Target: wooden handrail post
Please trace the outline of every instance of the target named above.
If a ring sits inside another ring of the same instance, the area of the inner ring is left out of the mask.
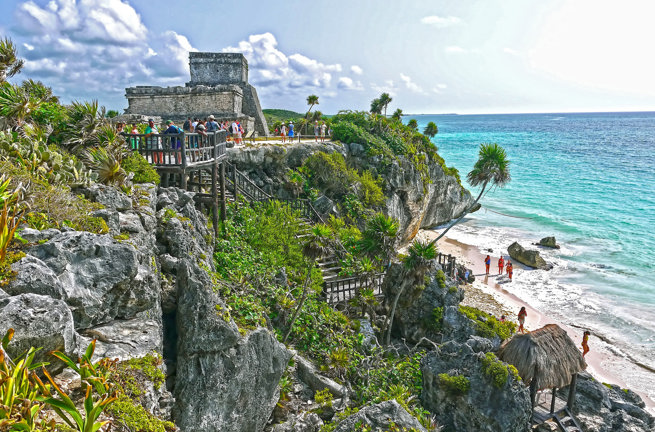
[[[226,206],[225,189],[226,185],[225,176],[225,163],[220,163],[220,190],[221,198],[220,207],[221,213],[220,217],[222,222],[224,223],[226,219]]]
[[[186,154],[187,144],[190,139],[191,138],[187,136],[187,134],[183,132],[182,142],[181,151],[181,164],[183,171],[186,166]]]

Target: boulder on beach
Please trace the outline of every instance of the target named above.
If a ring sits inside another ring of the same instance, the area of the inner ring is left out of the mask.
[[[556,240],[554,236],[548,236],[550,237],[545,237],[540,240],[536,245],[542,246],[546,247],[559,249],[560,247],[556,242]]]
[[[547,263],[540,255],[538,251],[534,250],[528,250],[521,246],[518,242],[513,242],[508,248],[508,252],[512,259],[521,263],[527,266],[535,268],[544,270],[548,270],[552,269],[552,265]]]

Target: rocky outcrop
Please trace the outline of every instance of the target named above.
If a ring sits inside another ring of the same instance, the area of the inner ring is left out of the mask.
[[[314,393],[327,388],[333,396],[339,397],[343,397],[347,392],[346,388],[331,379],[321,375],[318,372],[312,363],[298,355],[295,356],[296,368],[296,372],[298,379],[308,386]]]
[[[62,233],[46,243],[37,245],[30,250],[30,254],[43,262],[52,272],[43,271],[44,276],[51,277],[53,273],[61,284],[64,293],[63,298],[72,310],[76,328],[86,328],[117,319],[133,318],[137,313],[157,307],[159,303],[159,294],[156,283],[144,273],[139,277],[139,264],[136,250],[132,245],[120,243],[108,235],[98,235],[90,233],[73,231]]]
[[[218,296],[211,291],[211,283],[206,272],[193,264],[188,266],[180,266],[178,277],[178,295],[177,326],[179,334],[178,355],[175,394],[177,402],[175,413],[176,424],[184,431],[207,431],[228,430],[259,431],[263,429],[278,399],[278,383],[292,354],[265,329],[259,329],[242,337],[236,326],[229,318],[229,313]]]
[[[14,337],[8,347],[9,355],[13,358],[26,352],[31,347],[42,347],[35,357],[35,362],[52,361],[52,358],[47,354],[51,351],[59,351],[74,358],[77,354],[77,335],[74,330],[73,317],[65,302],[46,296],[28,293],[10,297],[0,298],[0,337],[4,336],[8,329],[13,328],[15,332]],[[63,369],[63,364],[56,362],[49,369],[55,372]]]
[[[527,266],[535,268],[544,270],[548,270],[552,269],[552,265],[547,263],[540,255],[538,251],[534,250],[528,250],[522,247],[518,242],[513,242],[508,248],[508,252],[512,259],[521,263]]]
[[[320,151],[329,153],[338,152],[346,158],[347,164],[361,170],[369,170],[383,179],[386,199],[383,208],[384,213],[398,220],[403,242],[411,240],[421,228],[429,228],[457,217],[473,203],[469,192],[462,188],[454,177],[446,175],[442,167],[436,162],[427,163],[430,184],[424,184],[421,175],[410,161],[401,156],[383,169],[379,157],[371,157],[366,154],[364,147],[358,144],[343,145],[331,143],[305,143],[287,147],[273,146],[228,150],[229,160],[250,177],[258,186],[274,196],[282,198],[294,198],[294,192],[285,188],[287,169],[298,169],[311,154]],[[327,213],[333,211],[334,206],[324,200],[316,204]]]
[[[540,240],[537,244],[537,245],[551,248],[560,249],[560,246],[557,244],[556,239],[554,236],[548,236],[550,237],[545,237]]]
[[[476,432],[480,431],[497,432],[523,432],[528,430],[532,413],[529,392],[526,386],[509,372],[506,382],[499,387],[493,383],[491,376],[483,372],[484,351],[490,348],[485,339],[473,339],[464,343],[448,342],[426,355],[422,363],[423,385],[421,399],[425,408],[436,415],[438,422],[449,430]],[[463,377],[468,381],[468,385],[452,386],[439,374],[446,374],[451,377]]]
[[[431,281],[422,289],[417,289],[403,293],[399,299],[394,320],[394,334],[412,343],[418,343],[424,338],[440,343],[442,336],[442,326],[441,315],[446,308],[451,307],[457,309],[457,305],[464,299],[464,293],[453,281],[445,278],[438,278],[438,269],[425,276]],[[405,279],[404,266],[398,262],[390,267],[385,280],[385,287],[394,287],[400,285],[400,280]],[[389,292],[384,294],[389,302],[393,297],[393,293]],[[435,312],[437,308],[441,308],[441,312]]]
[[[336,432],[348,432],[362,430],[362,427],[368,426],[372,431],[383,430],[391,430],[390,425],[395,425],[398,430],[414,430],[418,432],[428,432],[417,419],[410,414],[395,400],[390,400],[374,405],[365,407],[358,412],[346,418],[340,422],[334,430]]]
[[[588,373],[584,372],[578,375],[574,408],[574,413],[586,432],[643,432],[655,430],[655,418],[646,411],[644,402],[637,394],[627,389],[622,389],[618,386],[605,384],[597,381]],[[568,387],[559,391],[561,397],[566,398],[568,394]]]

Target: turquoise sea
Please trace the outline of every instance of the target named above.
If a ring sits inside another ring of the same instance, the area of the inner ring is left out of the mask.
[[[463,181],[475,162],[480,143],[496,142],[505,148],[511,161],[511,182],[506,187],[492,190],[481,199],[483,208],[466,219],[465,223],[450,231],[447,236],[482,249],[492,249],[496,257],[515,240],[525,246],[546,236],[554,235],[562,249],[542,251],[542,255],[556,266],[550,271],[516,271],[515,283],[502,285],[506,289],[531,305],[566,324],[589,329],[614,353],[633,366],[619,373],[628,385],[640,388],[655,400],[655,375],[646,368],[655,369],[655,112],[629,113],[522,114],[508,115],[422,115],[405,117],[404,122],[415,117],[421,129],[431,120],[438,124],[439,132],[433,140],[447,164],[458,169]],[[475,197],[478,192],[467,184]]]

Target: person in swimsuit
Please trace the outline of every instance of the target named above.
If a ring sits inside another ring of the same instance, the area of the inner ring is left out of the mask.
[[[506,266],[506,270],[509,278],[510,283],[512,281],[513,271],[513,265],[510,260]]]
[[[588,341],[589,339],[590,333],[589,331],[585,331],[583,335],[583,337],[581,345],[583,349],[583,358],[589,351]]]
[[[518,314],[518,320],[520,325],[519,326],[518,331],[522,333],[525,333],[524,325],[527,314],[525,307],[521,307],[521,308]]]
[[[504,262],[504,260],[502,256],[501,256],[498,261],[498,274],[501,275],[503,274]]]
[[[486,269],[486,273],[488,276],[490,267],[491,260],[489,255],[487,255],[484,261],[485,263]]]

